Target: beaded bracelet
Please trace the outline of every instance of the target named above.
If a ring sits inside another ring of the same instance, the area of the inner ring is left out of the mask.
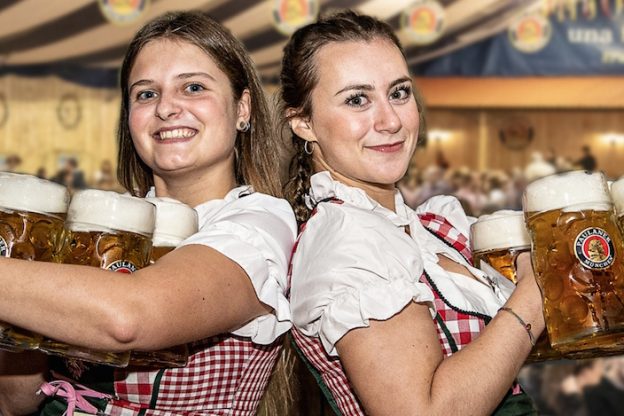
[[[524,328],[527,331],[531,345],[535,347],[536,341],[536,340],[532,332],[531,331],[531,325],[530,323],[526,323],[517,313],[510,308],[508,307],[502,307],[497,311],[505,311],[513,315]]]

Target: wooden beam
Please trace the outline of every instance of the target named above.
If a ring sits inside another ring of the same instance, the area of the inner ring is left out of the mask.
[[[415,82],[424,97],[429,108],[530,108],[575,109],[589,108],[594,109],[624,109],[624,77],[537,77],[515,78],[416,78]]]

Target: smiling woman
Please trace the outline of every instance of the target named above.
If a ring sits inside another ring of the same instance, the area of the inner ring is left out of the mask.
[[[531,348],[531,340],[544,329],[541,298],[526,254],[518,258],[518,276],[522,276],[513,294],[504,293],[492,279],[473,266],[467,238],[470,223],[456,198],[445,196],[432,198],[413,211],[405,204],[395,185],[404,175],[415,150],[423,118],[400,43],[388,25],[368,16],[345,12],[319,20],[295,32],[285,48],[281,77],[283,122],[290,125],[295,150],[285,194],[294,206],[298,220],[304,224],[291,260],[291,303],[294,325],[292,335],[339,415],[427,415],[468,414],[526,415],[534,412],[531,401],[513,381]]]
[[[289,305],[285,296],[287,264],[296,232],[296,220],[287,202],[279,197],[276,143],[263,93],[250,59],[240,43],[225,28],[200,12],[170,13],[146,24],[130,43],[121,72],[122,105],[118,133],[120,182],[135,196],[171,197],[194,207],[199,217],[199,230],[153,264],[134,273],[132,277],[84,266],[3,260],[0,269],[0,318],[63,342],[92,349],[112,351],[155,350],[190,342],[191,355],[185,368],[119,369],[81,364],[60,359],[51,359],[49,377],[63,380],[42,385],[42,392],[51,396],[41,405],[43,415],[60,415],[73,409],[94,414],[177,414],[254,415],[280,350],[282,335],[291,327]],[[20,379],[0,378],[0,409],[7,414],[34,411],[43,399],[33,393],[41,379],[30,365]],[[5,362],[20,361],[20,357],[3,356]],[[15,367],[3,367],[14,374]]]

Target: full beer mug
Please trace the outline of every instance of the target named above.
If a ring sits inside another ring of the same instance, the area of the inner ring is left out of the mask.
[[[189,206],[171,198],[145,198],[156,206],[156,222],[152,240],[153,247],[150,263],[153,263],[166,254],[172,251],[186,238],[196,233],[198,229],[198,219],[197,212]],[[152,366],[181,367],[185,366],[188,360],[189,352],[187,345],[181,345],[157,351],[132,351],[130,359],[130,365],[145,366]]]
[[[615,220],[613,205],[605,177],[602,173],[589,173],[582,170],[544,177],[529,184],[523,196],[523,208],[532,243],[532,261],[544,303],[544,315],[551,344],[554,348],[573,357],[578,357],[580,352],[591,351],[597,356],[624,350],[624,265],[622,261],[624,245]]]
[[[93,190],[77,191],[72,197],[67,214],[65,240],[59,257],[62,263],[92,266],[116,272],[129,274],[149,264],[150,254],[152,244],[151,240],[155,222],[155,206],[143,199],[124,195],[109,191]],[[44,339],[39,346],[43,352],[104,364],[123,367],[129,363],[130,351],[118,353],[100,351],[69,345],[50,339]]]
[[[482,263],[486,263],[513,283],[517,284],[517,279],[515,267],[515,259],[521,252],[530,251],[531,241],[525,224],[524,213],[520,211],[503,210],[479,217],[477,221],[472,224],[470,230],[471,240],[471,246],[476,267],[485,269]],[[546,331],[544,331],[537,340],[535,345],[526,360],[529,363],[563,358],[561,353],[551,347]]]
[[[472,251],[475,262],[478,268],[481,261],[486,262],[513,283],[517,283],[514,264],[515,259],[519,253],[530,250],[530,238],[526,229],[523,212],[519,211],[498,211],[492,214],[481,216],[470,228]]]
[[[29,175],[8,173],[0,173],[0,256],[26,260],[50,262],[54,261],[59,249],[62,240],[64,221],[69,201],[69,194],[67,189],[61,185]],[[43,337],[30,331],[4,323],[0,322],[0,348],[12,351],[18,351],[37,348]]]

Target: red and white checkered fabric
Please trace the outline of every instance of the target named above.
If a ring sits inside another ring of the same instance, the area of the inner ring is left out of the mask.
[[[106,414],[114,416],[135,416],[139,414],[149,416],[182,415],[194,416],[205,415],[224,415],[249,416],[254,415],[280,351],[282,342],[281,338],[269,345],[257,345],[245,338],[228,335],[221,335],[191,344],[190,348],[192,354],[186,367],[149,371],[115,370],[115,386],[116,398],[106,407]]]
[[[434,295],[434,303],[437,313],[444,323],[449,332],[452,337],[457,350],[461,350],[463,347],[476,339],[485,326],[484,319],[473,314],[468,314],[454,309],[445,303],[437,289],[433,287],[423,274],[420,280],[431,288]],[[451,342],[445,333],[441,325],[436,321],[436,327],[441,347],[446,358],[454,352],[451,346]]]
[[[346,416],[357,415],[366,415],[349,383],[338,357],[330,357],[325,351],[319,338],[306,336],[294,327],[291,331],[295,342],[306,358],[319,374],[323,382],[330,391],[342,415]],[[434,302],[438,313],[458,350],[476,338],[485,325],[484,320],[477,316],[456,310],[445,303],[443,297],[427,279],[425,273],[420,279],[431,287],[435,298]],[[470,262],[472,258],[467,238],[458,231],[443,217],[431,213],[419,214],[420,222],[437,236],[456,249]],[[441,325],[435,321],[441,346],[445,357],[452,354],[451,342],[447,337]],[[303,225],[301,232],[306,229]]]
[[[472,263],[472,255],[469,244],[468,238],[462,234],[447,221],[444,217],[431,213],[422,213],[418,215],[421,224],[462,254],[471,265]]]

